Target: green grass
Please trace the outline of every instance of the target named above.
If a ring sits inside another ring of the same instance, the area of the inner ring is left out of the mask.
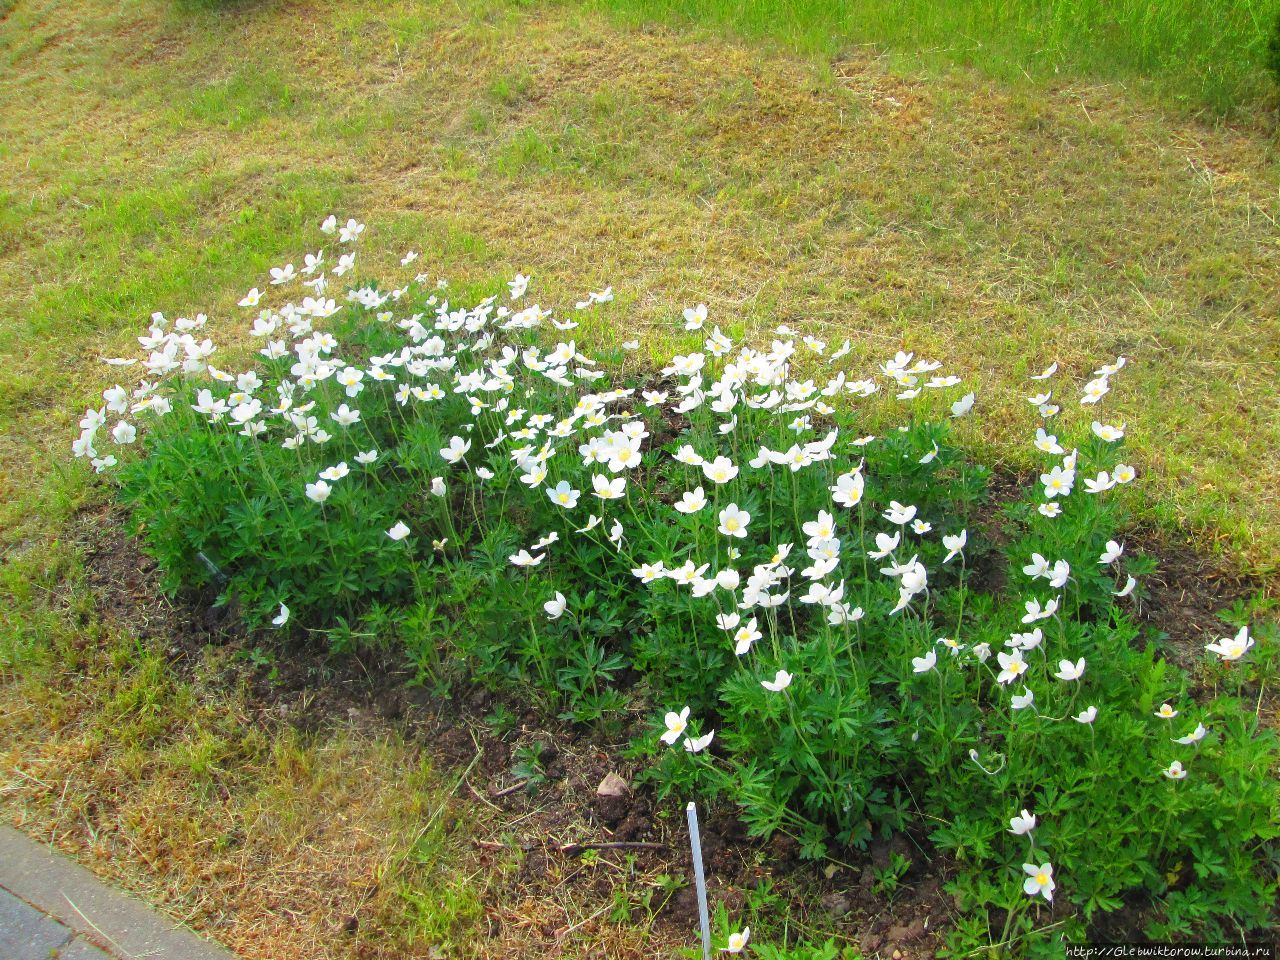
[[[1131,82],[1154,86],[1162,95],[1194,107],[1227,114],[1267,93],[1273,84],[1265,71],[1267,43],[1280,13],[1276,0],[980,0],[848,0],[585,0],[591,8],[618,13],[631,22],[681,22],[718,25],[748,37],[767,37],[806,52],[836,57],[851,45],[870,44],[900,56],[931,62],[975,66],[1002,80],[1080,79]]]

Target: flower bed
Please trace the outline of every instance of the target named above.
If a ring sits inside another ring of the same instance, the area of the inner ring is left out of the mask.
[[[989,499],[989,471],[965,458],[952,439],[951,422],[982,410],[975,389],[904,351],[869,371],[848,371],[849,344],[833,345],[783,326],[755,347],[738,344],[698,306],[678,321],[692,348],[648,375],[624,361],[636,340],[589,357],[571,337],[576,312],[609,309],[611,290],[591,294],[563,319],[527,301],[528,278],[517,276],[503,293],[463,308],[404,256],[399,286],[339,286],[354,269],[361,224],[327,222],[338,246],[273,271],[267,289],[296,295],[270,307],[256,288],[242,300],[260,349],[219,368],[205,318],[153,319],[140,360],[108,360],[121,371],[141,367],[138,383],[104,390],[104,407],[87,412],[74,451],[114,477],[171,589],[214,583],[254,626],[317,631],[337,651],[368,643],[402,645],[425,681],[442,687],[466,679],[529,692],[574,722],[620,728],[637,709],[651,720],[633,739],[659,795],[735,802],[753,834],[789,833],[814,860],[918,824],[964,867],[952,890],[967,907],[951,938],[957,950],[1048,929],[1039,939],[1079,934],[1091,918],[1138,892],[1157,903],[1148,934],[1223,937],[1266,924],[1275,899],[1275,739],[1242,696],[1266,670],[1267,630],[1208,640],[1219,693],[1193,701],[1188,680],[1141,643],[1133,612],[1152,562],[1125,548],[1122,489],[1137,479],[1123,455],[1125,428],[1097,413],[1126,362],[1104,364],[1077,390],[1054,365],[1032,379],[1027,429],[1044,464],[1038,482],[997,508]],[[899,425],[885,426],[885,400],[902,408]]]

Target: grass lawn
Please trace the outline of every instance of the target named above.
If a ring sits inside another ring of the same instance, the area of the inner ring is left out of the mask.
[[[163,644],[96,612],[81,558],[86,511],[103,497],[68,460],[80,411],[111,383],[99,357],[124,355],[151,311],[228,318],[250,282],[297,252],[328,212],[367,220],[384,250],[422,249],[424,269],[463,286],[525,270],[546,302],[567,302],[612,283],[630,327],[657,356],[680,306],[701,302],[735,333],[803,320],[870,358],[912,348],[980,381],[982,402],[1010,412],[1025,405],[1025,377],[1056,359],[1074,375],[1124,353],[1132,363],[1110,412],[1128,420],[1147,498],[1139,513],[1249,571],[1271,577],[1280,556],[1280,230],[1280,181],[1272,119],[1261,107],[1230,123],[1207,122],[1111,81],[1035,77],[1026,83],[881,57],[868,47],[807,45],[797,54],[561,3],[246,2],[219,9],[149,0],[15,0],[0,21],[0,680],[0,810],[166,901],[253,956],[388,956],[424,935],[439,917],[475,924],[485,885],[467,845],[420,829],[458,787],[402,742],[353,727],[308,737],[236,723],[241,694],[201,672],[181,681],[165,674]],[[376,863],[389,881],[368,894],[377,922],[340,941],[329,935],[360,897],[319,907],[299,891],[201,876],[200,869],[264,869],[287,885],[288,865],[313,855],[316,882],[359,890]],[[1016,469],[1033,462],[1012,416],[1008,431],[968,438],[980,453]],[[364,839],[315,819],[312,797],[341,798],[369,824]],[[246,849],[209,859],[179,855],[184,845],[209,836],[250,836]],[[221,923],[239,908],[268,919]]]

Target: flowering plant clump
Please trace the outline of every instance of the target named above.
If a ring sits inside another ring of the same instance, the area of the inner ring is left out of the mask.
[[[152,317],[141,358],[107,361],[141,378],[103,391],[104,405],[86,413],[74,451],[114,476],[171,588],[215,584],[253,625],[322,630],[337,650],[368,640],[402,643],[426,681],[442,685],[464,675],[494,685],[520,683],[577,722],[617,725],[637,709],[653,719],[634,739],[659,791],[734,799],[753,834],[790,833],[810,858],[920,825],[963,866],[953,888],[971,909],[956,931],[967,942],[1026,934],[1049,906],[1070,903],[1084,920],[1142,890],[1158,904],[1150,931],[1216,934],[1266,923],[1275,892],[1275,741],[1239,699],[1262,628],[1208,643],[1228,693],[1195,702],[1186,679],[1139,642],[1133,612],[1152,562],[1125,547],[1120,489],[1137,480],[1123,453],[1126,427],[1096,413],[1126,362],[1106,363],[1076,393],[1051,367],[1033,378],[1034,453],[1044,464],[1025,495],[997,508],[988,498],[988,471],[967,460],[952,440],[951,423],[979,408],[977,393],[934,363],[901,351],[868,372],[847,369],[852,351],[781,325],[759,345],[739,344],[698,305],[676,322],[689,347],[650,373],[621,362],[636,340],[591,357],[569,333],[578,323],[527,301],[529,278],[465,307],[404,257],[398,285],[341,284],[354,271],[361,224],[321,226],[338,244],[271,271],[267,289],[244,296],[255,347],[221,360],[206,319]],[[871,429],[863,403],[877,393],[906,410],[901,425]],[[614,298],[610,288],[576,303],[577,311],[601,309]]]

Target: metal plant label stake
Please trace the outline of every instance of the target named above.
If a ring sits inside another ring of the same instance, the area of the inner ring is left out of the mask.
[[[690,802],[686,805],[692,856],[698,901],[704,960],[711,960],[711,937],[708,904],[696,806],[694,802]]]

